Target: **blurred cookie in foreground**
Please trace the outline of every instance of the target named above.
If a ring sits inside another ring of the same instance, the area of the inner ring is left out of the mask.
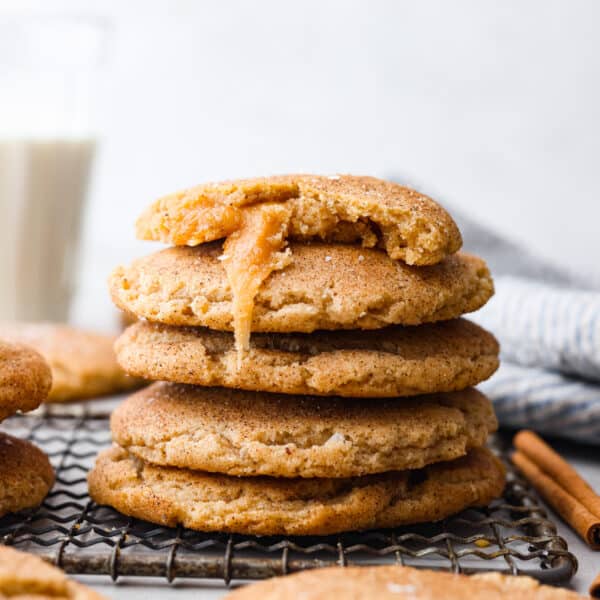
[[[419,470],[390,472],[346,479],[288,479],[268,477],[239,477],[151,465],[134,457],[117,445],[99,454],[95,466],[88,476],[90,496],[99,504],[111,506],[123,514],[169,527],[183,526],[194,530],[227,532],[254,535],[322,535],[375,528],[389,528],[407,524],[440,520],[471,506],[484,506],[501,494],[505,480],[505,471],[499,460],[487,448],[476,448],[457,460],[433,464]]]
[[[13,600],[103,600],[104,597],[87,587],[66,577],[63,571],[49,564],[37,556],[16,550],[6,546],[0,546],[0,598],[9,598]]]
[[[52,371],[52,387],[48,396],[48,402],[68,402],[126,391],[141,386],[144,382],[126,374],[117,363],[113,347],[115,337],[81,330],[64,324],[46,323],[1,322],[0,327],[0,338],[17,343],[25,344],[37,350],[48,362]]]
[[[26,412],[35,409],[46,399],[52,383],[52,377],[50,367],[44,358],[36,351],[26,345],[7,342],[0,339],[0,421],[19,411]]]
[[[276,334],[254,333],[251,338],[249,351],[244,356],[243,369],[237,368],[234,334],[202,328],[183,328],[141,321],[133,325],[116,341],[115,348],[119,363],[130,374],[153,380],[162,380],[206,386],[220,386],[247,390],[293,394],[334,395],[349,397],[395,397],[461,390],[477,384],[491,376],[498,367],[499,346],[494,337],[477,325],[463,318],[415,327],[394,326],[379,330],[361,331],[319,331],[312,334]]]
[[[0,433],[0,516],[13,512],[38,506],[46,496],[54,482],[54,472],[46,455],[30,442]]]
[[[510,576],[492,572],[471,576],[393,565],[395,566],[335,567],[310,570],[286,576],[274,578],[237,589],[226,596],[227,600],[325,600],[333,598],[415,600],[430,600],[440,598],[451,600],[462,600],[468,598],[476,598],[522,600],[583,600],[583,596],[568,590],[542,585],[532,578],[524,576]]]

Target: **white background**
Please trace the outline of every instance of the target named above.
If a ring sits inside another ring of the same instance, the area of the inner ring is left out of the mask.
[[[132,222],[141,209],[158,195],[207,180],[279,172],[346,172],[397,176],[447,204],[457,206],[556,261],[598,273],[600,138],[600,3],[594,0],[434,1],[230,0],[29,1],[4,0],[0,5],[5,13],[35,10],[109,16],[113,22],[111,59],[99,97],[101,142],[85,225],[82,298],[105,298],[105,277],[112,266],[136,253],[153,251],[157,246],[135,244]],[[78,305],[84,321],[98,318],[83,299]],[[107,299],[101,311],[110,311]]]

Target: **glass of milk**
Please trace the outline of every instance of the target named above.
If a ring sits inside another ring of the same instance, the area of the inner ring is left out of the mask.
[[[7,18],[0,23],[0,320],[67,320],[77,271],[80,226],[96,144],[92,115],[95,85],[106,49],[109,25],[101,19],[46,17]]]

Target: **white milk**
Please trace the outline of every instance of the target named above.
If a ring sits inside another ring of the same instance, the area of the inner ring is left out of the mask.
[[[52,320],[63,321],[67,320],[78,257],[80,223],[95,146],[93,139],[32,139],[0,139],[0,320]]]

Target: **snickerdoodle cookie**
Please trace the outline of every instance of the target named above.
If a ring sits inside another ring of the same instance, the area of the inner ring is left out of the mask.
[[[493,295],[493,283],[485,262],[479,258],[465,254],[454,254],[435,266],[412,267],[390,258],[381,250],[365,249],[352,245],[316,243],[292,245],[292,259],[285,268],[271,273],[256,293],[252,315],[252,331],[277,332],[311,332],[318,329],[375,329],[393,324],[412,325],[454,318],[480,308]],[[191,248],[181,247],[169,248],[134,261],[129,267],[119,267],[113,273],[109,282],[112,298],[118,307],[152,321],[181,326],[204,326],[219,330],[233,330],[232,292],[221,260],[222,248],[219,242]]]
[[[1,322],[0,327],[0,338],[10,341],[29,345],[41,354],[49,364],[52,371],[52,385],[47,402],[63,402],[88,398],[129,390],[140,386],[140,380],[127,375],[117,363],[113,348],[115,337],[80,330],[63,324],[45,323],[17,323]]]
[[[155,464],[245,476],[268,475],[278,477],[350,477],[386,471],[419,468],[431,463],[458,458],[474,447],[483,445],[489,434],[496,429],[497,424],[491,402],[474,388],[448,394],[438,394],[411,399],[377,399],[323,398],[157,383],[129,397],[112,415],[111,426],[114,441],[133,455]]]
[[[0,599],[23,600],[102,600],[103,597],[80,583],[68,579],[64,573],[56,567],[49,564],[37,556],[16,550],[10,547],[0,545]]]
[[[460,248],[462,242],[459,230],[449,214],[437,203],[430,198],[402,185],[366,176],[338,175],[328,176],[306,175],[283,175],[277,176],[204,184],[160,198],[147,209],[137,222],[137,234],[140,239],[156,240],[175,245],[193,246],[230,236],[247,226],[247,213],[254,209],[277,207],[281,247],[287,238],[298,242],[316,239],[349,243],[359,242],[368,247],[381,246],[393,258],[417,265],[434,264]]]
[[[465,318],[414,327],[392,326],[381,330],[363,331],[320,331],[309,334],[253,334],[249,350],[244,356],[243,368],[238,369],[233,334],[201,328],[183,328],[142,321],[135,323],[118,340],[115,346],[118,361],[128,373],[149,379],[210,386],[222,386],[240,389],[293,394],[337,395],[349,397],[392,397],[461,390],[487,379],[497,369],[499,347],[493,336]]]
[[[0,517],[4,514],[38,506],[43,500],[54,483],[54,472],[45,454],[30,442],[0,433]]]
[[[111,506],[125,514],[170,527],[179,525],[202,531],[216,531],[263,535],[287,534],[296,535],[316,535],[439,520],[470,506],[484,506],[501,493],[505,477],[503,465],[491,452],[484,448],[473,449],[466,456],[450,462],[437,463],[415,471],[398,471],[348,479],[291,479],[260,477],[239,477],[151,465],[133,457],[120,447],[115,446],[101,453],[88,477],[90,494],[97,503]]]
[[[569,590],[543,585],[532,578],[524,576],[510,576],[492,572],[470,576],[395,565],[360,567],[332,567],[305,571],[282,577],[274,578],[238,589],[226,596],[226,600],[313,600],[330,600],[334,598],[360,600],[369,600],[375,598],[382,600],[430,600],[438,598],[448,600],[483,599],[498,600],[504,598],[512,600],[585,600],[581,595]]]
[[[35,409],[46,399],[52,383],[52,377],[49,365],[38,352],[27,346],[4,341],[0,338],[0,421],[18,411],[26,412]]]

